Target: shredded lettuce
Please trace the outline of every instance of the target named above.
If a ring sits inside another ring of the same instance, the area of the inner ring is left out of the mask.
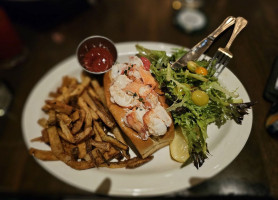
[[[213,76],[214,72],[213,67],[208,71],[208,75],[205,76],[191,72],[185,67],[178,70],[171,69],[171,64],[185,54],[186,50],[182,48],[173,49],[172,53],[169,57],[165,51],[150,50],[139,45],[136,45],[139,56],[143,56],[149,59],[151,63],[150,71],[158,82],[167,99],[167,103],[169,106],[168,111],[170,111],[174,120],[175,125],[181,127],[184,136],[188,142],[190,157],[196,168],[201,167],[207,157],[208,153],[206,139],[208,138],[207,131],[208,124],[214,123],[218,126],[225,124],[227,120],[233,119],[240,124],[247,111],[253,104],[251,103],[242,103],[242,99],[235,99],[239,96],[234,92],[230,92],[219,84],[218,79]],[[199,89],[205,92],[209,96],[209,100],[208,104],[201,106],[196,105],[191,98],[192,91]],[[200,66],[207,68],[210,61],[206,60],[195,61]]]

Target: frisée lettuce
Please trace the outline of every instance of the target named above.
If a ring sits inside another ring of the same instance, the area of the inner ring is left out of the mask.
[[[209,153],[206,141],[208,137],[207,132],[207,128],[209,124],[214,123],[219,127],[227,122],[227,120],[235,120],[236,123],[241,124],[243,117],[254,103],[243,103],[242,99],[240,99],[235,91],[232,92],[220,85],[217,78],[213,76],[215,71],[212,68],[208,69],[206,75],[195,73],[189,70],[187,66],[177,70],[171,69],[171,64],[185,54],[186,50],[182,48],[175,48],[170,56],[165,51],[151,50],[136,44],[139,56],[148,58],[151,63],[150,71],[158,82],[162,91],[165,93],[166,101],[169,106],[168,111],[171,112],[175,125],[180,127],[185,138],[188,143],[190,158],[187,162],[193,161],[196,168],[201,167]],[[209,99],[208,102],[201,106],[197,104],[192,97],[192,95],[196,90],[201,91],[207,95]],[[206,69],[208,66],[210,61],[206,60],[201,60],[199,61],[194,61],[197,65]]]

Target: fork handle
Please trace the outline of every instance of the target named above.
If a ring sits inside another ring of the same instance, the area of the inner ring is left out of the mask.
[[[215,39],[217,37],[224,31],[228,28],[235,23],[235,17],[231,16],[230,16],[226,18],[219,27],[212,32],[208,37],[213,38],[211,39]]]
[[[248,21],[242,17],[237,17],[236,20],[233,32],[230,38],[230,39],[227,44],[226,47],[228,49],[230,48],[234,40],[237,36],[242,30],[247,25]]]

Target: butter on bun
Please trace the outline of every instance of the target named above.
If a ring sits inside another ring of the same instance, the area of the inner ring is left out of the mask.
[[[131,143],[130,146],[136,149],[132,149],[143,158],[147,157],[163,147],[167,146],[174,139],[174,127],[172,119],[169,113],[166,112],[167,105],[165,102],[165,97],[162,92],[158,89],[158,84],[152,76],[148,69],[145,68],[140,58],[132,55],[129,59],[130,63],[118,64],[114,65],[111,70],[104,75],[104,89],[107,106],[128,140]]]

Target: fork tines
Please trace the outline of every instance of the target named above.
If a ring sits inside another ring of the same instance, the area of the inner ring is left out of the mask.
[[[224,48],[219,48],[213,57],[208,67],[208,69],[212,67],[213,67],[215,71],[214,76],[217,77],[218,77],[227,65],[233,56],[230,51],[228,51]],[[212,66],[214,61],[216,61],[216,64],[213,66]]]

